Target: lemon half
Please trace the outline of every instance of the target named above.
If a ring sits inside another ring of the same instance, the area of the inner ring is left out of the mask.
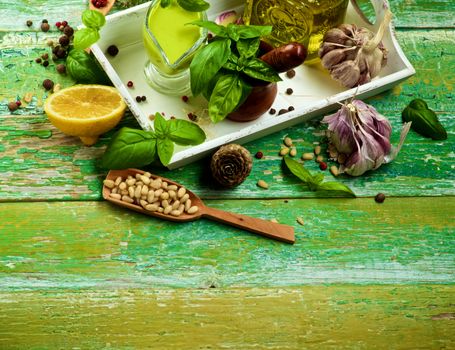
[[[71,87],[63,89],[49,96],[46,100],[44,105],[44,109],[50,121],[54,126],[67,135],[78,136],[85,145],[89,146],[94,144],[98,139],[99,135],[103,134],[116,126],[124,115],[126,109],[126,105],[117,89],[113,87],[101,85],[75,85]]]

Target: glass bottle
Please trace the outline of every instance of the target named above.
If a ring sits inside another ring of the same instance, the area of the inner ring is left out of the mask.
[[[308,47],[308,56],[305,63],[314,63],[318,61],[318,51],[324,35],[328,30],[341,24],[344,19],[349,0],[246,0],[245,9],[243,19],[246,24],[265,25],[273,25],[272,34],[263,40],[276,47],[292,41],[297,41]]]

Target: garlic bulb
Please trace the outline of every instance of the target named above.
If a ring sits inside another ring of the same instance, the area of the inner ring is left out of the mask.
[[[376,35],[366,28],[358,27],[354,24],[343,24],[328,31],[323,38],[323,43],[319,51],[319,56],[324,67],[329,70],[332,77],[344,86],[349,88],[369,82],[373,78],[378,75],[382,67],[386,65],[388,52],[381,42],[384,32],[391,20],[392,14],[388,9]]]
[[[346,173],[353,176],[357,176],[361,175],[367,171],[376,169],[385,163],[389,163],[395,158],[399,151],[409,130],[411,123],[404,124],[401,134],[399,143],[396,148],[391,145],[390,138],[392,129],[388,120],[377,112],[375,108],[359,100],[354,100],[344,105],[335,113],[323,118],[322,122],[328,124],[329,152],[332,158],[336,158],[341,165],[339,169],[340,173]]]

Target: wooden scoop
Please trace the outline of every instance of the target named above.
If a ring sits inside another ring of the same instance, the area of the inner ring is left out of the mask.
[[[89,0],[89,9],[92,10],[96,10],[104,14],[105,15],[107,15],[109,11],[110,11],[113,6],[115,2],[115,0],[108,0],[107,5],[101,8],[96,8],[93,4],[91,0]]]
[[[204,217],[219,222],[250,231],[259,235],[284,242],[293,244],[295,240],[293,227],[243,215],[229,212],[205,206],[203,202],[197,195],[190,191],[186,190],[193,205],[198,206],[198,211],[194,214],[189,214],[185,212],[178,216],[174,216],[154,211],[145,210],[143,207],[135,203],[128,203],[110,196],[111,189],[103,185],[103,198],[113,203],[147,215],[157,217],[161,219],[179,222],[193,221]],[[125,181],[129,175],[135,177],[137,173],[144,174],[144,171],[136,169],[127,169],[123,170],[111,170],[105,179],[115,181],[119,176]],[[165,178],[159,177],[165,181],[170,185],[175,185],[180,188],[184,186]],[[151,179],[156,179],[158,176],[152,174]]]

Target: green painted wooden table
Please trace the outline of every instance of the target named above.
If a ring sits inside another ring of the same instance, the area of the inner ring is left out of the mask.
[[[300,152],[311,151],[321,129],[317,121],[287,129],[246,145],[251,152],[262,151],[266,157],[254,161],[252,173],[242,185],[232,191],[219,191],[206,179],[207,159],[176,170],[151,169],[191,188],[212,206],[295,226],[297,242],[293,246],[272,241],[229,227],[207,221],[179,224],[164,222],[117,208],[101,200],[101,185],[105,172],[96,165],[114,131],[104,135],[94,147],[83,147],[77,139],[64,135],[50,125],[41,107],[45,94],[39,84],[48,77],[66,87],[74,82],[32,62],[47,49],[46,39],[59,37],[57,32],[44,33],[24,26],[28,18],[37,24],[45,17],[51,23],[66,19],[75,26],[87,2],[80,0],[0,0],[0,259],[0,349],[277,349],[332,348],[455,349],[455,185],[455,117],[455,41],[454,2],[447,0],[434,2],[425,0],[391,1],[398,41],[418,73],[397,87],[367,101],[390,119],[397,141],[401,110],[416,96],[428,101],[450,134],[446,141],[431,141],[411,132],[396,161],[360,178],[337,177],[359,196],[355,199],[317,197],[283,170],[277,152],[285,134],[293,138]],[[34,99],[12,114],[7,110],[7,103],[31,93]],[[260,177],[271,184],[269,191],[257,188],[256,182]],[[130,113],[120,124],[138,127]],[[372,198],[380,191],[388,196],[382,205]],[[297,224],[296,217],[303,217],[304,225]],[[316,171],[316,164],[307,166]]]

